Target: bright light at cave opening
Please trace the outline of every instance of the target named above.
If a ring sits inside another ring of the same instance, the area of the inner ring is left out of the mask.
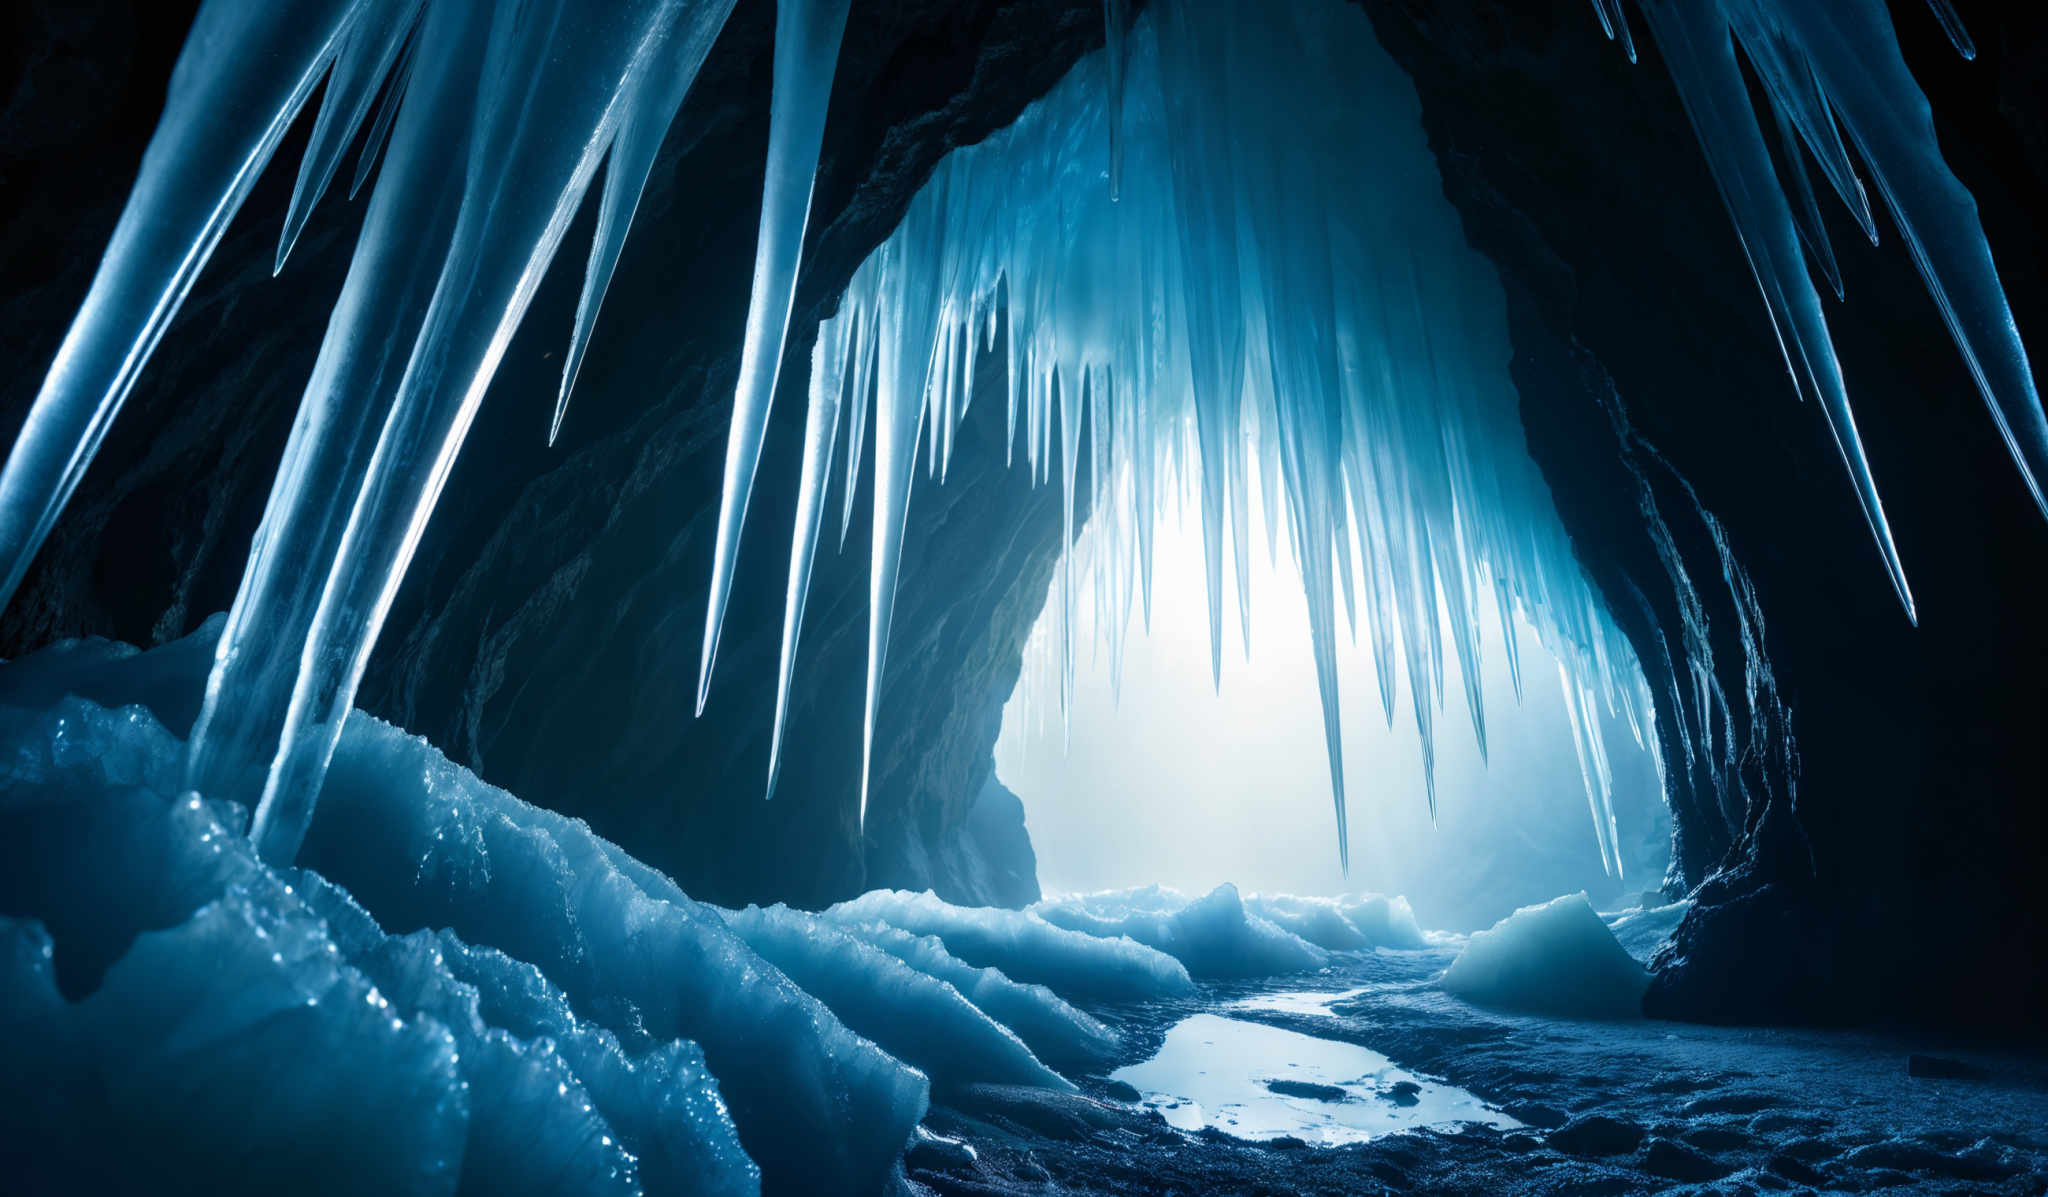
[[[1490,730],[1489,753],[1481,757],[1469,717],[1451,714],[1437,726],[1435,769],[1442,802],[1431,818],[1415,717],[1402,706],[1388,719],[1374,696],[1371,638],[1348,628],[1337,644],[1352,865],[1348,878],[1329,849],[1330,793],[1307,608],[1286,531],[1266,507],[1254,472],[1249,515],[1249,620],[1241,624],[1236,589],[1226,586],[1221,624],[1232,631],[1219,685],[1211,682],[1199,506],[1192,495],[1175,487],[1153,532],[1154,597],[1148,627],[1135,595],[1125,608],[1110,605],[1119,588],[1097,585],[1113,561],[1098,525],[1089,525],[1072,550],[1079,592],[1106,598],[1077,605],[1075,678],[1069,707],[1060,705],[1058,583],[1026,646],[1023,676],[1006,706],[995,756],[998,779],[1023,799],[1046,892],[1086,892],[1155,883],[1196,894],[1228,881],[1250,891],[1332,895],[1360,890],[1405,894],[1429,927],[1480,928],[1520,906],[1577,889],[1616,903],[1658,883],[1668,860],[1670,825],[1657,762],[1632,736],[1624,718],[1597,708],[1616,812],[1621,875],[1608,873],[1598,837],[1586,834],[1589,798],[1556,660],[1525,616],[1512,614],[1526,693],[1517,695],[1497,614],[1482,620],[1483,689]],[[1451,635],[1449,612],[1438,599],[1439,634]],[[1238,637],[1249,626],[1250,652]]]

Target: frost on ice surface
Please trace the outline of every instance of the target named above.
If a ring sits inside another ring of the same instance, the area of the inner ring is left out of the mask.
[[[1158,885],[1042,902],[1032,910],[1055,925],[1101,937],[1127,937],[1177,958],[1194,977],[1259,977],[1322,968],[1330,962],[1327,952],[1248,910],[1234,885],[1226,884],[1195,900]]]
[[[1443,977],[1442,988],[1475,1004],[1573,1017],[1626,1018],[1639,1016],[1650,975],[1628,954],[1582,892],[1519,910],[1487,931],[1475,933]]]

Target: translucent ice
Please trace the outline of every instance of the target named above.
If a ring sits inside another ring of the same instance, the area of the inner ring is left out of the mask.
[[[1621,945],[1583,893],[1560,897],[1546,904],[1522,908],[1487,931],[1475,933],[1441,980],[1445,989],[1476,1004],[1574,1017],[1625,1018],[1638,1016],[1650,976]]]

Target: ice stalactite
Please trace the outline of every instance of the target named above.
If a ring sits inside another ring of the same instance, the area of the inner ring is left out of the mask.
[[[549,431],[549,444],[557,439],[600,307],[623,250],[627,233],[666,134],[736,0],[700,0],[700,6],[645,84],[643,93],[627,112],[612,143],[591,253],[571,340],[564,357],[563,377]]]
[[[700,715],[707,699],[748,502],[759,461],[782,360],[830,94],[850,0],[778,0],[770,136],[751,296],[726,458],[696,702]]]
[[[1089,59],[1009,128],[943,159],[896,233],[857,271],[840,312],[821,325],[816,346],[812,431],[830,424],[843,382],[869,353],[879,355],[877,477],[867,736],[884,671],[903,511],[916,454],[935,472],[966,409],[966,362],[999,304],[1009,353],[1007,426],[1024,434],[1024,469],[1061,489],[1063,554],[1047,609],[1056,634],[1030,654],[1048,674],[1031,692],[1064,719],[1085,639],[1117,670],[1133,595],[1149,595],[1151,529],[1177,493],[1193,492],[1202,524],[1212,667],[1221,676],[1226,562],[1232,567],[1246,651],[1250,650],[1248,532],[1257,505],[1300,569],[1322,706],[1340,860],[1349,859],[1336,642],[1361,605],[1379,653],[1381,699],[1391,719],[1397,662],[1404,663],[1425,759],[1432,759],[1448,656],[1457,670],[1475,734],[1483,746],[1478,595],[1530,612],[1580,688],[1649,715],[1634,657],[1590,593],[1520,434],[1499,283],[1465,244],[1427,148],[1412,87],[1377,45],[1362,13],[1305,0],[1277,7],[1158,2],[1110,49]],[[783,651],[790,657],[801,592],[793,585]],[[793,565],[806,553],[801,513]],[[1084,496],[1091,523],[1077,537]]]
[[[1939,309],[2036,505],[2048,516],[2048,427],[2028,361],[1971,198],[1941,156],[1928,102],[1907,68],[1883,0],[1852,0],[1826,5],[1774,3],[1769,0],[1644,0],[1642,6],[1698,136],[1766,303],[1798,392],[1818,398],[1907,616],[1916,619],[1914,604],[1865,455],[1813,280],[1800,261],[1798,243],[1803,237],[1818,269],[1840,297],[1841,276],[1819,220],[1799,145],[1809,151],[1874,244],[1878,229],[1847,147],[1861,159]],[[1738,46],[1761,81],[1783,151],[1784,180],[1771,161],[1736,54]],[[1972,59],[1975,46],[1947,0],[1929,3],[1959,53]]]
[[[846,343],[854,327],[850,322],[839,329],[840,343],[838,353],[828,353],[822,342],[814,356],[795,525],[792,540],[766,793],[772,797],[777,779],[794,662],[819,531],[822,522],[833,451],[840,423],[844,391],[848,383]]]
[[[353,143],[385,78],[389,77],[417,17],[423,0],[369,0],[341,47],[328,77],[321,105],[301,164],[277,253],[276,268],[279,273],[313,209],[326,190],[348,146]]]
[[[254,830],[268,858],[286,860],[296,851],[339,730],[378,630],[501,355],[624,117],[642,103],[669,104],[670,78],[648,85],[678,48],[708,41],[725,15],[721,6],[686,9],[678,2],[645,5],[621,22],[563,2],[517,9],[434,2],[423,17],[417,67],[394,127],[385,168],[289,443],[225,634],[192,745],[189,783],[205,792],[260,800]],[[296,657],[274,645],[304,645]]]

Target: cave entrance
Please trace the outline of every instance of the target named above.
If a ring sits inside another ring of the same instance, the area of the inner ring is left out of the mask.
[[[1388,715],[1374,692],[1374,646],[1359,617],[1337,646],[1351,862],[1348,877],[1331,846],[1331,790],[1306,601],[1287,536],[1274,537],[1255,497],[1250,549],[1250,619],[1241,621],[1236,590],[1226,585],[1222,623],[1230,632],[1220,682],[1211,683],[1200,520],[1188,503],[1164,514],[1155,528],[1150,626],[1139,595],[1095,584],[1115,560],[1096,525],[1081,534],[1070,553],[1077,575],[1074,679],[1063,704],[1059,668],[1058,579],[1027,644],[1022,676],[1006,705],[996,751],[997,779],[1023,801],[1042,888],[1049,895],[1160,884],[1194,894],[1229,881],[1246,891],[1324,896],[1363,891],[1406,896],[1427,929],[1484,929],[1517,908],[1583,889],[1599,910],[1633,907],[1661,884],[1669,859],[1671,824],[1657,759],[1622,714],[1596,699],[1586,711],[1605,754],[1618,872],[1588,819],[1589,801],[1601,785],[1593,762],[1582,763],[1556,657],[1520,609],[1486,611],[1478,636],[1488,744],[1483,758],[1470,715],[1455,701],[1434,712],[1435,818],[1430,813],[1422,740],[1405,699]],[[1451,620],[1439,597],[1439,634],[1448,640]],[[1519,695],[1508,654],[1517,653],[1524,686]],[[1397,659],[1397,692],[1411,692]],[[1499,619],[1516,624],[1510,640]]]

